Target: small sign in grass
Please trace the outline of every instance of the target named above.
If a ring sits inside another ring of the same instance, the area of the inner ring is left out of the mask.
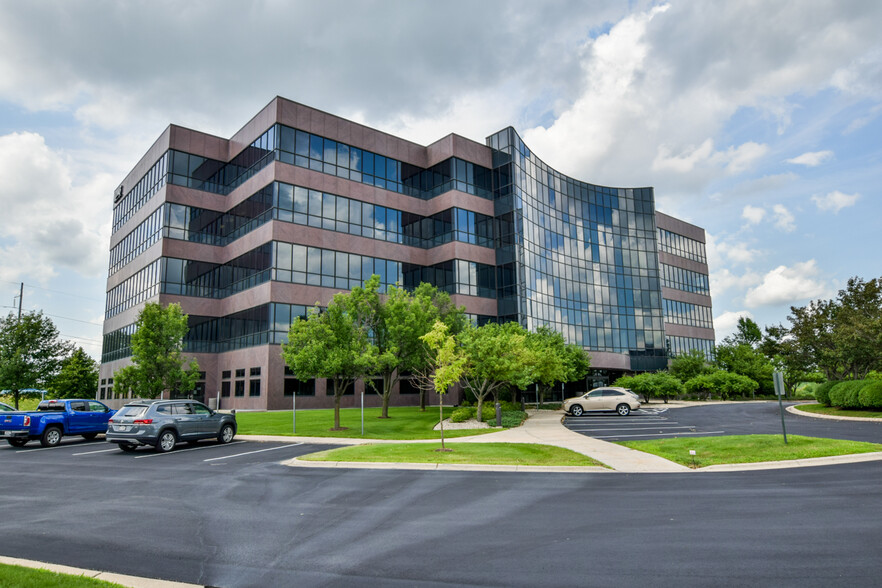
[[[88,577],[59,573],[41,569],[36,569],[14,565],[0,564],[0,586],[5,587],[36,588],[123,588],[122,585]]]
[[[687,466],[700,468],[711,465],[795,460],[808,458],[876,452],[882,451],[882,445],[873,443],[788,435],[789,444],[785,444],[781,435],[747,435],[742,436],[698,437],[619,442],[619,444],[637,450],[653,454]],[[690,455],[690,450],[694,450],[696,455]]]
[[[553,446],[534,444],[486,443],[448,443],[449,452],[439,452],[435,450],[440,446],[434,443],[403,443],[399,444],[367,445],[345,447],[302,456],[301,460],[320,461],[406,463],[473,464],[494,465],[576,466],[604,466],[600,462],[570,450]]]

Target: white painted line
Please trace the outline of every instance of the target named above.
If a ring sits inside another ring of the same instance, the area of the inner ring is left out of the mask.
[[[636,437],[644,437],[664,435],[670,435],[670,433],[662,433],[658,434],[650,434],[628,435],[621,435],[601,436],[593,437],[597,439],[613,438]],[[678,432],[673,434],[680,435],[702,435],[721,434],[726,432],[724,431],[712,431],[708,432]]]
[[[589,429],[580,429],[580,431],[601,431],[632,430],[648,430],[671,429],[692,429],[695,427],[689,426],[676,426],[661,425],[653,427],[633,427],[611,428]]]
[[[288,447],[295,447],[304,444],[302,443],[298,443],[294,444],[288,444],[281,446],[258,450],[237,454],[226,456],[211,458],[203,460],[204,462],[208,462],[232,458],[247,455],[253,454],[280,449]]]
[[[136,456],[135,459],[163,456],[168,456],[185,452],[222,447],[226,447],[237,444],[245,443],[245,441],[238,441],[240,442],[235,442],[224,445],[209,445],[187,449],[175,450],[164,453],[154,453]]]
[[[118,447],[113,447],[115,448],[85,452],[75,453],[71,455],[75,456],[84,455],[99,453],[115,451],[119,451]]]
[[[47,447],[32,449],[20,449],[14,452],[16,453],[30,453],[40,451],[51,450],[74,447],[79,444],[69,443],[62,444],[52,447]]]

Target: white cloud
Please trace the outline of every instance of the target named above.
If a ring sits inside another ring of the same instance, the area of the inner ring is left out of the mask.
[[[815,167],[830,160],[834,157],[834,152],[829,150],[823,150],[825,151],[807,152],[793,158],[787,159],[786,162],[788,163],[810,167]]]
[[[713,319],[716,336],[717,340],[721,340],[725,335],[721,336],[722,333],[726,333],[733,332],[737,326],[739,319],[744,318],[754,319],[754,315],[749,310],[739,310],[737,311],[726,311]]]
[[[854,205],[861,196],[857,193],[849,195],[838,191],[834,191],[822,196],[815,195],[811,198],[820,211],[831,211],[836,215],[842,208],[850,207]]]
[[[99,174],[84,183],[76,183],[72,180],[71,163],[64,154],[49,149],[42,136],[34,133],[13,133],[0,137],[0,177],[4,177],[4,189],[0,191],[0,207],[3,211],[3,232],[0,238],[0,250],[4,261],[0,270],[0,279],[15,281],[26,273],[43,282],[56,275],[56,268],[67,267],[87,276],[98,276],[106,267],[113,180],[105,174]]]
[[[830,289],[819,277],[820,272],[815,260],[811,259],[805,262],[797,263],[790,267],[782,265],[775,268],[764,275],[761,283],[757,286],[748,290],[744,300],[747,307],[752,308],[774,305],[795,304],[801,301],[829,296]]]
[[[746,219],[750,224],[756,224],[760,223],[763,219],[766,213],[766,209],[759,207],[755,207],[750,205],[746,205],[742,212],[742,218]]]
[[[785,232],[791,232],[796,229],[795,218],[791,212],[784,206],[780,204],[773,205],[773,213],[775,217],[775,227]]]
[[[710,273],[710,283],[711,295],[714,297],[719,297],[731,290],[742,291],[755,285],[760,282],[762,276],[752,271],[747,271],[739,275],[726,268],[719,269],[712,269]]]

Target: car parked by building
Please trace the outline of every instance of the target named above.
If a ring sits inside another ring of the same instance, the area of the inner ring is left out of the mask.
[[[19,411],[5,412],[0,419],[0,438],[5,438],[11,446],[21,447],[30,441],[39,439],[44,448],[58,445],[64,436],[80,435],[87,439],[92,439],[107,430],[108,421],[115,412],[99,401],[82,399],[41,400],[36,411]]]
[[[577,417],[586,412],[603,411],[613,411],[622,416],[628,416],[632,411],[640,408],[641,404],[637,396],[629,389],[617,387],[604,387],[592,390],[581,396],[566,399],[563,404],[564,411]]]
[[[170,451],[180,442],[190,442],[212,438],[223,444],[233,441],[237,428],[235,415],[214,411],[200,402],[189,400],[141,400],[128,404],[119,410],[110,421],[106,437],[106,441],[118,444],[121,450],[130,452],[142,445],[150,445],[160,452]]]

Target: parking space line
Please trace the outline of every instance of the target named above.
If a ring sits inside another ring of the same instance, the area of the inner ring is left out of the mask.
[[[72,454],[74,456],[85,455],[99,453],[114,451],[118,451],[118,447],[116,447],[109,449],[105,449],[93,451],[76,453]]]
[[[168,456],[185,452],[207,449],[222,447],[227,447],[238,444],[245,443],[245,441],[239,441],[226,444],[216,445],[205,445],[207,446],[177,450],[164,453],[154,453],[136,456],[135,459],[163,456]]]
[[[601,439],[614,438],[637,437],[646,437],[653,436],[668,435],[668,433],[661,433],[657,434],[649,434],[627,435],[621,435],[599,436],[594,438]],[[674,433],[677,435],[702,435],[721,434],[726,432],[724,431],[711,431],[707,432],[684,432]]]
[[[30,453],[40,451],[53,450],[58,449],[75,447],[80,444],[68,443],[66,444],[62,444],[52,447],[45,447],[33,449],[20,449],[14,452],[16,453]]]
[[[300,443],[292,444],[288,444],[265,449],[258,450],[237,454],[226,456],[211,458],[203,460],[204,462],[208,462],[232,458],[247,455],[259,453],[289,447],[295,447],[303,444],[302,442]]]
[[[653,427],[632,427],[610,428],[586,429],[578,429],[581,431],[605,431],[628,430],[648,430],[671,429],[680,429],[684,428],[691,429],[695,428],[692,426],[678,426],[661,425]]]

